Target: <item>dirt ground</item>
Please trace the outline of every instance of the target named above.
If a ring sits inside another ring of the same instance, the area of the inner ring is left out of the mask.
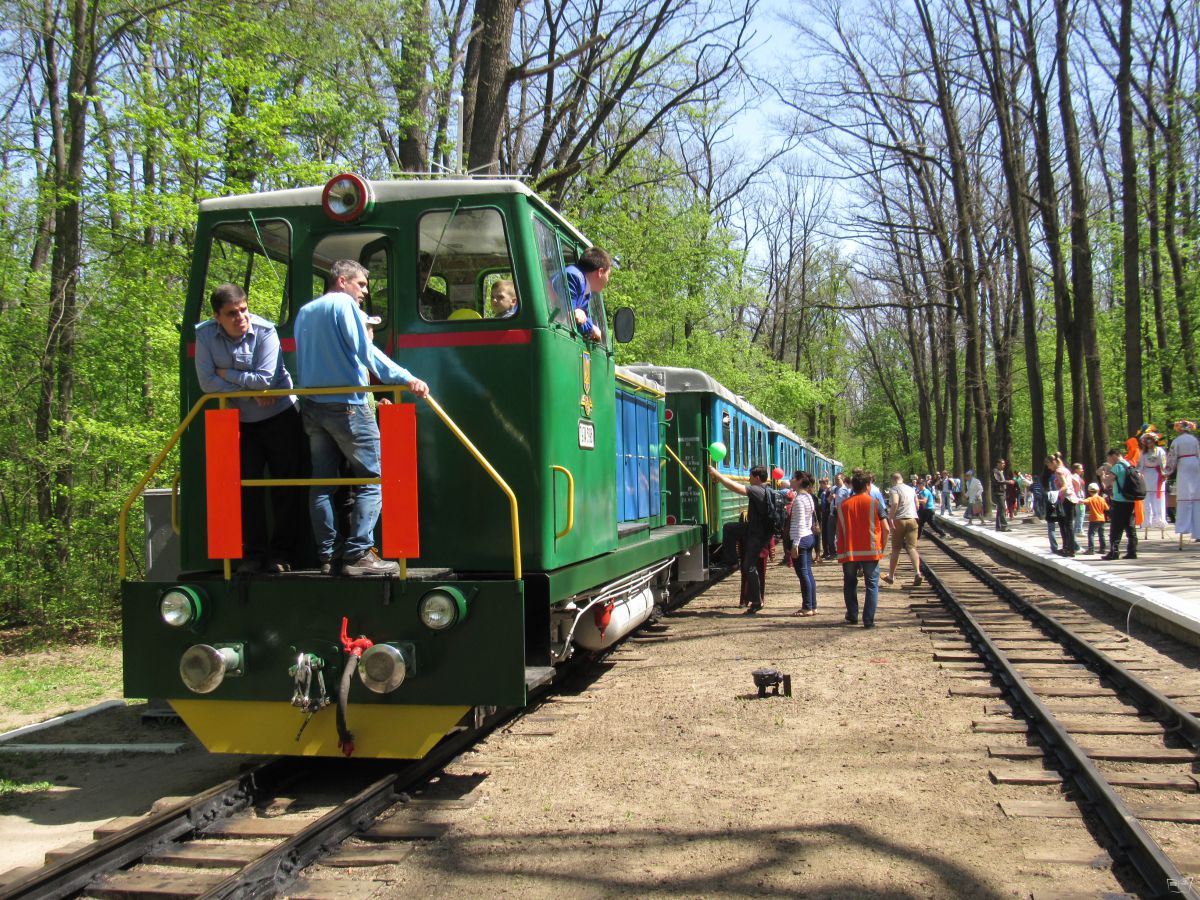
[[[453,826],[444,838],[419,845],[404,864],[389,870],[365,870],[346,877],[387,879],[376,896],[454,896],[605,897],[610,896],[1005,897],[1123,890],[1110,869],[1029,860],[1046,847],[1097,849],[1080,821],[1004,818],[1000,799],[1059,799],[1059,788],[997,786],[988,779],[988,744],[1024,744],[1024,736],[972,734],[971,725],[990,701],[949,697],[952,674],[933,662],[930,643],[907,604],[930,597],[929,589],[884,588],[875,630],[844,624],[840,568],[830,562],[816,568],[820,613],[811,619],[789,616],[799,605],[798,585],[790,568],[771,569],[766,609],[755,617],[740,615],[735,578],[715,586],[671,617],[666,642],[630,645],[614,656],[614,666],[579,696],[591,702],[551,703],[469,755],[454,769],[479,798],[471,808],[431,814]],[[756,698],[750,672],[765,665],[792,675],[793,697]]]
[[[928,589],[884,588],[875,630],[844,624],[839,566],[817,566],[819,613],[811,619],[788,615],[800,605],[797,581],[789,568],[770,569],[766,609],[745,617],[737,607],[735,578],[716,585],[666,620],[665,639],[628,643],[577,697],[547,704],[462,758],[430,793],[457,794],[473,789],[470,807],[398,812],[452,825],[437,841],[417,843],[403,864],[379,868],[322,870],[320,876],[379,882],[375,896],[512,896],[570,898],[621,896],[1004,897],[1127,890],[1108,868],[1035,861],[1036,852],[1050,847],[1098,850],[1079,820],[1007,819],[998,804],[1001,799],[1057,799],[1058,788],[997,786],[988,779],[988,745],[1023,745],[1024,736],[972,734],[971,725],[993,701],[949,697],[955,677],[932,660],[931,643],[907,605],[928,598]],[[0,808],[0,869],[37,860],[44,849],[66,843],[108,817],[143,812],[157,795],[195,790],[235,771],[238,761],[193,750],[177,756],[116,760],[45,757],[41,771],[66,790],[5,801]],[[766,665],[792,675],[793,697],[756,698],[750,672]]]
[[[247,757],[209,755],[182,724],[142,724],[144,704],[107,710],[54,727],[15,738],[13,743],[30,744],[112,743],[117,744],[184,744],[181,752],[169,754],[139,754],[81,755],[54,753],[6,753],[0,743],[0,773],[23,783],[46,781],[54,786],[46,791],[0,797],[0,873],[16,867],[41,865],[46,851],[91,838],[93,829],[115,817],[144,814],[162,795],[186,796],[235,776]]]

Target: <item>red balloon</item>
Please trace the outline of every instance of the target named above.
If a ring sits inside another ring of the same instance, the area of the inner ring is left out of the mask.
[[[776,467],[772,470],[771,475],[774,480],[779,480],[783,479],[785,473],[783,469],[779,467]]]

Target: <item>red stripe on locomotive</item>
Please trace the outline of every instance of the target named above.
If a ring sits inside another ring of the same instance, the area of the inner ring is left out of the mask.
[[[396,349],[499,345],[509,345],[530,344],[533,332],[529,329],[510,329],[501,331],[477,331],[430,334],[412,334],[396,335],[388,350]]]

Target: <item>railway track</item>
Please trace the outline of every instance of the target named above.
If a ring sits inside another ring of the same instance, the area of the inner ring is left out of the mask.
[[[279,758],[256,764],[238,777],[191,797],[160,801],[148,816],[116,821],[96,831],[96,839],[78,848],[49,854],[46,865],[0,886],[0,900],[53,900],[68,897],[194,897],[209,900],[274,897],[287,893],[294,897],[354,899],[353,884],[338,882],[337,888],[297,877],[304,868],[317,861],[346,866],[381,865],[397,862],[408,852],[408,841],[438,838],[446,827],[425,821],[425,813],[467,802],[450,798],[412,797],[412,793],[487,735],[539,709],[558,692],[578,683],[626,642],[622,641],[600,654],[578,656],[559,668],[554,679],[532,690],[527,707],[500,710],[447,737],[424,759],[410,763]],[[675,609],[728,573],[718,570],[713,581],[681,591],[672,601]],[[629,636],[644,641],[648,632],[660,633],[667,626],[648,623]],[[351,836],[368,845],[349,849],[339,846]]]
[[[388,863],[387,842],[436,835],[436,829],[399,817],[396,821],[378,822],[381,817],[405,806],[411,792],[482,737],[518,713],[510,710],[497,713],[472,728],[450,735],[426,758],[410,763],[347,763],[284,757],[256,765],[238,777],[187,799],[161,803],[147,816],[99,829],[95,840],[72,852],[57,854],[44,866],[0,888],[0,900],[23,898],[170,896],[222,900],[226,898],[273,897],[294,886],[298,872],[310,863],[329,856],[347,838],[355,834],[378,844],[379,852],[352,853],[361,866],[364,857]],[[310,885],[301,884],[298,895],[313,894]]]
[[[924,571],[941,604],[916,609],[935,638],[935,659],[969,677],[975,673],[992,682],[962,691],[970,695],[1003,697],[1009,704],[989,707],[990,717],[975,723],[976,731],[1028,735],[1030,747],[992,748],[992,755],[1030,762],[1042,760],[1058,774],[1027,768],[992,776],[1016,784],[1065,784],[1067,800],[1035,801],[1022,811],[1028,814],[1094,816],[1108,833],[1110,855],[1133,866],[1151,896],[1200,897],[1192,883],[1200,868],[1200,805],[1196,801],[1200,721],[1196,718],[1197,691],[1156,685],[1156,668],[1130,652],[1135,642],[1064,600],[1035,602],[1018,586],[997,577],[1001,570],[979,553],[965,552],[927,531],[938,551],[923,554]],[[953,643],[936,643],[957,636]]]

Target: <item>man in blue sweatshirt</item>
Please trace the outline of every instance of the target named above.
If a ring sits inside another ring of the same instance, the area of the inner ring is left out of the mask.
[[[372,373],[384,384],[405,384],[416,398],[428,396],[429,387],[376,349],[367,332],[366,316],[359,307],[368,290],[368,272],[360,263],[345,259],[333,263],[326,279],[326,294],[304,305],[297,315],[294,328],[299,383],[303,388],[369,384]],[[365,392],[303,397],[302,408],[304,426],[310,441],[313,478],[339,478],[339,462],[344,456],[354,477],[378,478],[380,474],[379,430]],[[356,487],[349,535],[338,536],[333,498],[336,488],[329,484],[310,487],[310,513],[323,573],[331,574],[336,555],[341,557],[346,576],[397,574],[398,563],[379,559],[373,551],[375,527],[381,510],[381,489],[377,484]]]

